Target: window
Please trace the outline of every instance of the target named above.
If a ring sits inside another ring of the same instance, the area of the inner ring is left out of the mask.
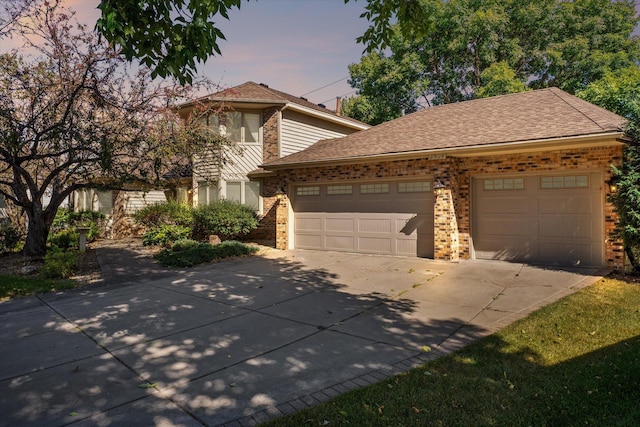
[[[211,116],[208,120],[209,127],[219,130],[220,134],[224,136],[228,136],[232,142],[259,143],[260,117],[259,113],[252,113],[232,111],[233,112],[227,112],[219,116]]]
[[[379,184],[362,184],[360,187],[360,193],[363,194],[372,194],[389,193],[389,184],[385,183],[381,183]]]
[[[81,189],[76,191],[76,199],[75,206],[77,211],[97,211],[106,215],[112,214],[113,210],[113,195],[112,191],[101,191],[93,189]]]
[[[241,181],[228,181],[226,184],[226,199],[229,200],[235,201],[252,208],[256,211],[260,211],[260,191],[259,182]]]
[[[588,175],[570,175],[566,176],[540,177],[540,189],[552,189],[575,188],[588,188],[589,184]]]
[[[524,190],[524,178],[503,178],[501,179],[485,179],[483,185],[484,183],[484,190],[490,191],[497,190]]]
[[[400,182],[398,185],[398,193],[408,193],[431,192],[431,182],[427,181],[420,182]]]
[[[218,188],[217,183],[198,182],[198,205],[207,205],[212,203],[218,199]]]
[[[327,188],[327,195],[351,195],[352,193],[352,185],[329,185]]]
[[[301,186],[296,188],[296,195],[301,196],[318,196],[320,193],[320,187],[318,186]]]

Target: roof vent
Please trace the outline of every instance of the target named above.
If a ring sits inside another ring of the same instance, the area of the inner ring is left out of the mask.
[[[321,107],[323,108],[326,108],[326,105],[321,103],[317,105]]]
[[[267,84],[263,83],[259,83],[259,85],[265,87],[265,88],[269,88],[269,86]]]
[[[308,101],[308,99],[304,97],[300,97],[301,100]]]

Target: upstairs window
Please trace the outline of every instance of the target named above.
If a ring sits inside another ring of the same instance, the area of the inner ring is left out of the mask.
[[[221,135],[226,136],[233,142],[248,143],[259,143],[260,117],[259,113],[254,113],[231,111],[217,116],[212,116],[208,118],[208,125],[214,129],[218,129]]]

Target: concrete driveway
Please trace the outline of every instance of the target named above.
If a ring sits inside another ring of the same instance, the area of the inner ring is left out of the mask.
[[[468,261],[449,263],[427,260],[312,251],[277,251],[264,255],[233,260],[193,269],[160,278],[19,299],[0,304],[0,425],[77,426],[143,425],[148,426],[251,425],[322,402],[345,391],[370,384],[457,349],[508,324],[542,306],[594,282],[607,272],[591,269],[557,270],[493,261]]]

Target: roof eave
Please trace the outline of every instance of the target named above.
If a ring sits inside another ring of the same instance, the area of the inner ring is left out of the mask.
[[[515,141],[492,144],[462,147],[440,148],[420,150],[398,153],[387,153],[372,155],[348,157],[323,160],[295,162],[271,165],[267,164],[260,166],[265,169],[273,171],[298,168],[373,162],[380,161],[390,161],[411,159],[420,156],[434,159],[440,159],[444,156],[459,157],[466,157],[547,151],[573,148],[596,147],[627,144],[632,141],[621,131],[576,136],[548,138],[535,140]]]
[[[297,104],[290,102],[288,102],[283,109],[283,110],[287,109],[299,112],[308,115],[313,116],[320,117],[326,121],[332,122],[358,130],[362,130],[369,129],[371,126],[365,123],[359,122],[354,121],[347,118],[330,113],[317,110]]]

